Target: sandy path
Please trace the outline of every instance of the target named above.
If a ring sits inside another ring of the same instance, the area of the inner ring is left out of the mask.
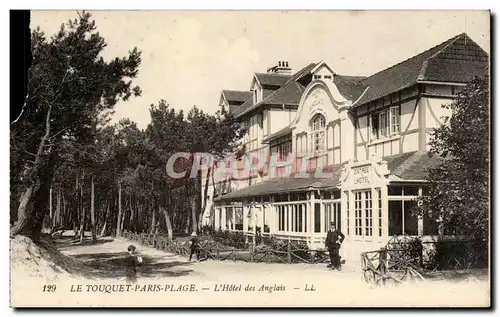
[[[91,287],[124,284],[122,260],[128,245],[132,242],[122,239],[109,239],[96,245],[74,246],[60,246],[61,252],[89,264],[98,266],[101,277],[97,279],[66,278],[58,284],[58,298],[52,294],[38,293],[30,297],[30,303],[46,306],[54,305],[63,306],[81,305],[86,306],[154,306],[158,307],[197,306],[303,306],[341,307],[360,306],[433,306],[489,306],[489,281],[456,283],[445,281],[435,281],[424,283],[402,285],[397,287],[373,288],[362,282],[360,268],[347,265],[342,272],[328,270],[324,265],[251,263],[227,261],[216,261],[188,262],[186,257],[181,256],[136,244],[138,253],[145,259],[144,265],[139,269],[137,289],[125,292],[116,289],[108,293],[104,291],[91,291]],[[27,300],[26,293],[19,292],[19,300]],[[80,285],[81,291],[73,292]]]

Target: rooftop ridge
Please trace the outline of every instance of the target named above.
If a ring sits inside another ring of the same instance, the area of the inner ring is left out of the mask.
[[[461,33],[451,38],[446,40],[428,49],[406,59],[389,67],[379,71],[359,81],[361,82],[366,81],[380,74],[396,67],[404,63],[422,56],[423,55],[430,52],[431,51],[439,48],[439,50],[435,53],[439,53],[443,48],[448,46],[449,44],[453,42],[461,36],[466,35],[466,33]],[[444,46],[440,48],[439,47],[441,46]],[[429,59],[428,57],[426,60]]]
[[[278,89],[274,91],[261,101],[255,104],[253,104],[248,108],[242,111],[241,113],[237,114],[237,118],[245,114],[251,109],[259,105],[264,104],[266,100],[268,100],[284,89],[284,88],[292,82],[295,82],[297,78],[299,78],[305,70],[312,66],[318,64],[316,63],[310,63],[292,75],[285,75],[291,77]]]

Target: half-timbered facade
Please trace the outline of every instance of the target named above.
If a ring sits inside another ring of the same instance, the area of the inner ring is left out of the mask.
[[[253,74],[250,90],[245,92],[222,91],[220,103],[228,106],[247,131],[243,141],[247,155],[261,157],[263,161],[258,168],[245,172],[245,159],[238,159],[238,173],[224,173],[219,171],[226,162],[218,162],[208,183],[208,202],[203,222],[224,230],[240,230],[250,235],[259,232],[280,237],[307,241],[311,248],[322,247],[329,222],[334,219],[346,236],[346,241],[353,253],[385,243],[389,237],[400,234],[432,236],[437,234],[438,226],[428,219],[415,217],[409,211],[415,203],[415,198],[425,190],[425,168],[436,163],[436,158],[430,158],[427,154],[430,132],[442,123],[443,116],[450,114],[441,106],[451,101],[473,76],[486,74],[489,63],[489,55],[465,34],[461,34],[424,52],[368,77],[347,76],[335,73],[333,66],[324,62],[312,63],[293,73],[287,61],[280,61],[266,72]]]

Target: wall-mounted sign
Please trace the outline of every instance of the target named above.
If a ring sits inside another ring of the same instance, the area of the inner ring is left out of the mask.
[[[361,166],[352,168],[353,179],[353,183],[357,185],[360,184],[369,184],[371,181],[371,172],[372,166],[370,165],[363,165],[365,166]]]

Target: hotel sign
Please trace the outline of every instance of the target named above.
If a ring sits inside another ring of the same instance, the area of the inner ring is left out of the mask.
[[[370,165],[363,165],[365,166],[356,167],[352,168],[353,178],[353,183],[357,185],[360,184],[369,184],[371,181],[371,172],[372,166]]]

